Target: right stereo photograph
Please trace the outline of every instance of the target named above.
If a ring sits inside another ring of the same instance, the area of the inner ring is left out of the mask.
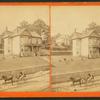
[[[57,92],[89,92],[100,91],[100,6],[51,6],[51,38],[52,42],[51,47],[51,54],[52,72],[52,91]]]

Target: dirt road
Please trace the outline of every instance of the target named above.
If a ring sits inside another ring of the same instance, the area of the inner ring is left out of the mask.
[[[95,77],[95,80],[92,82],[85,84],[80,85],[82,86],[78,85],[74,86],[73,87],[72,82],[67,82],[55,84],[52,85],[53,89],[52,87],[52,91],[61,92],[76,92],[74,91],[79,92],[95,92],[99,91],[100,93],[100,76]]]
[[[2,86],[2,81],[0,87],[0,91],[10,91],[19,92],[23,92],[36,91],[34,92],[38,91],[42,91],[44,89],[49,87],[49,71],[42,71],[38,72],[34,74],[29,75],[28,74],[27,79],[28,80],[24,81],[25,80],[14,83],[13,87],[11,83],[7,84],[3,84]]]

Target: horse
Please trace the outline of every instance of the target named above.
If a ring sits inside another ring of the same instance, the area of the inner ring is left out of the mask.
[[[82,82],[82,78],[78,78],[70,77],[71,82],[72,81],[74,87],[76,82],[77,83],[81,86]]]
[[[64,62],[65,61],[68,59],[64,58]]]
[[[11,82],[13,86],[13,81],[14,83],[13,78],[14,78],[13,75],[2,75],[1,79],[5,81],[5,85],[7,82],[7,81],[11,81]]]

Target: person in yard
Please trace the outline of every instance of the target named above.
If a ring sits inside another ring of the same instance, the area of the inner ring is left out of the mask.
[[[70,60],[73,61],[73,58],[71,56]]]
[[[66,58],[64,58],[64,61],[66,61]]]
[[[35,52],[34,50],[35,56],[37,56],[37,51],[35,47]]]
[[[58,61],[61,62],[61,60]]]
[[[36,46],[34,46],[34,55],[37,56],[38,56],[38,51],[39,53],[38,48],[37,46]]]
[[[21,57],[24,56],[24,49],[22,47],[21,52]]]

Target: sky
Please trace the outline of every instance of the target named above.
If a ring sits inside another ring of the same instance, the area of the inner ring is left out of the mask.
[[[76,27],[76,31],[78,32],[82,32],[88,25],[89,24],[92,22],[96,22],[99,26],[100,24],[100,7],[98,6],[53,6],[51,10],[51,35],[54,35],[58,33],[65,34],[70,34],[74,32],[74,31]]]
[[[40,19],[44,20],[46,24],[49,24],[49,12],[48,8],[49,10],[48,6],[0,6],[0,33],[2,33],[6,28],[7,25],[8,29],[12,31],[13,30],[17,27],[20,23],[21,22],[24,20],[28,21],[31,25],[35,20]]]
[[[65,34],[70,34],[74,32],[74,31],[76,27],[76,31],[81,32],[92,22],[96,22],[99,26],[100,24],[100,7],[98,6],[52,6],[51,9],[51,35],[54,35],[58,33]],[[44,20],[46,24],[50,25],[49,24],[49,7],[47,6],[0,6],[0,33],[1,33],[6,29],[6,25],[10,31],[14,30],[19,24],[21,22],[24,20],[28,21],[30,24],[34,22],[35,20],[40,19]]]

